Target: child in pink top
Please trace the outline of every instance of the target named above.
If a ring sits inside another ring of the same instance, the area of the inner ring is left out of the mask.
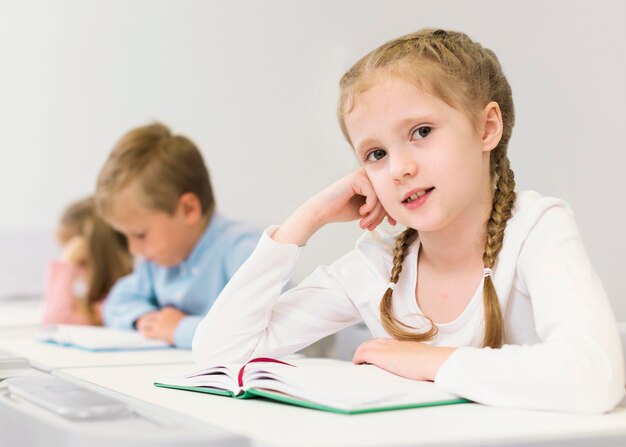
[[[93,198],[90,197],[70,205],[64,212],[60,220],[56,236],[63,249],[62,259],[53,261],[48,265],[42,322],[46,324],[101,324],[101,306],[110,289],[117,280],[132,271],[132,257],[128,250],[125,238],[102,220],[95,212]]]

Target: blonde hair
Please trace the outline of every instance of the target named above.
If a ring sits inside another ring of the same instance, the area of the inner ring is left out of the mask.
[[[88,260],[88,280],[86,296],[84,300],[79,301],[79,310],[94,324],[100,324],[99,317],[95,310],[95,305],[104,299],[117,280],[131,272],[133,265],[133,259],[128,249],[125,237],[111,228],[95,211],[95,203],[93,197],[89,197],[72,204],[64,211],[60,219],[59,227],[68,238],[79,235],[85,238],[87,244]]]
[[[183,194],[191,192],[198,198],[205,216],[214,210],[215,202],[208,171],[199,150],[192,141],[182,135],[173,135],[167,127],[159,123],[133,129],[122,136],[113,149],[99,175],[96,188],[96,201],[97,209],[103,216],[107,215],[115,195],[135,180],[139,181],[142,204],[150,209],[166,212],[171,215],[175,212],[179,199]]]
[[[487,224],[487,235],[483,257],[484,267],[493,269],[501,248],[507,222],[511,217],[516,196],[514,175],[507,156],[507,149],[515,119],[511,88],[494,53],[462,33],[437,29],[425,29],[388,42],[360,59],[340,80],[340,97],[338,105],[338,118],[344,136],[351,143],[345,124],[344,117],[354,106],[355,98],[382,77],[391,75],[401,77],[436,95],[448,104],[466,113],[476,130],[480,131],[480,119],[485,106],[492,101],[498,104],[502,113],[503,127],[501,139],[490,155],[490,175],[493,187],[493,198],[491,214]],[[505,339],[503,316],[491,275],[484,278],[483,303],[485,330],[482,344],[486,347],[501,347]],[[438,330],[432,321],[430,330],[423,333],[416,333],[408,326],[397,319],[393,312],[392,303],[393,290],[388,288],[380,303],[381,321],[386,331],[395,338],[401,340],[424,341],[434,338]],[[404,259],[410,246],[418,238],[418,231],[408,228],[398,238],[394,252],[390,282],[397,283]]]

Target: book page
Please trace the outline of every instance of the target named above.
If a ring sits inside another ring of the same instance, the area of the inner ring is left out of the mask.
[[[316,404],[348,411],[364,409],[423,404],[430,404],[459,399],[457,396],[437,390],[433,382],[419,381],[403,378],[372,365],[355,365],[347,362],[322,364],[305,364],[299,365],[297,361],[292,363],[297,367],[271,363],[248,364],[244,376],[244,388],[274,391]]]
[[[239,394],[240,389],[238,385],[238,372],[242,365],[226,365],[208,368],[190,373],[179,373],[165,374],[154,381],[157,383],[172,386],[188,388],[198,387],[211,388],[228,391],[235,395]]]
[[[243,391],[239,386],[239,377],[243,364],[228,364],[215,366],[192,372],[167,374],[161,376],[154,381],[155,385],[160,386],[188,389],[199,388],[204,388],[206,392],[212,392],[207,388],[213,388],[217,390],[225,390],[230,392],[234,396],[239,396]],[[299,359],[300,362],[308,363],[312,360],[318,365],[320,361],[327,362],[327,359],[305,359],[298,356],[289,356],[285,359]],[[245,364],[246,368],[256,363]]]
[[[78,325],[53,325],[45,329],[37,338],[40,341],[53,343],[65,346],[69,346],[92,351],[138,350],[143,349],[151,349],[170,348],[169,344],[162,340],[150,339],[138,332],[133,330],[126,330],[114,329],[96,326]]]

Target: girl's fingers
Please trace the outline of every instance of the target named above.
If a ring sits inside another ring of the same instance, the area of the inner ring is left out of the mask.
[[[353,188],[355,193],[364,197],[366,202],[359,208],[359,213],[364,216],[370,213],[376,206],[379,202],[377,197],[371,184],[368,178],[363,174],[357,177],[356,183]]]
[[[376,211],[380,204],[376,204],[378,205],[375,205],[374,209],[369,212],[362,218],[360,222],[360,226],[361,228],[370,230],[373,223],[375,222],[377,215]]]
[[[384,219],[386,217],[391,225],[396,225],[396,220],[389,216],[379,200],[367,176],[364,171],[361,171],[357,177],[357,183],[354,189],[355,193],[365,197],[365,202],[359,209],[359,214],[363,217],[360,222],[360,227],[371,231],[375,229]]]
[[[352,362],[355,364],[359,364],[364,363],[366,359],[366,354],[365,356],[364,352],[366,349],[365,344],[368,342],[365,342],[359,346],[356,350],[353,356]]]
[[[377,339],[372,339],[366,341],[359,345],[355,352],[353,356],[352,362],[355,364],[369,363],[373,363],[376,358],[379,344]]]
[[[388,217],[386,212],[381,203],[379,201],[374,209],[363,219],[362,224],[362,228],[366,228],[371,231],[375,229],[379,225],[380,225],[386,216]]]
[[[372,230],[376,228],[383,220],[386,214],[385,210],[380,202],[378,202],[378,203],[374,210],[372,211],[371,216],[370,230]]]

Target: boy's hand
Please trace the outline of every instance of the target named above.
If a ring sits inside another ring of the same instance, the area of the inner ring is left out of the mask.
[[[434,346],[419,342],[407,341],[401,341],[393,339],[373,339],[362,343],[357,349],[352,360],[354,364],[369,363],[403,377],[416,380],[434,380],[441,366],[453,352],[456,348]]]
[[[137,330],[145,336],[151,338],[160,339],[174,345],[174,333],[179,323],[187,314],[173,307],[166,307],[160,310],[147,313],[138,319],[136,324]]]

